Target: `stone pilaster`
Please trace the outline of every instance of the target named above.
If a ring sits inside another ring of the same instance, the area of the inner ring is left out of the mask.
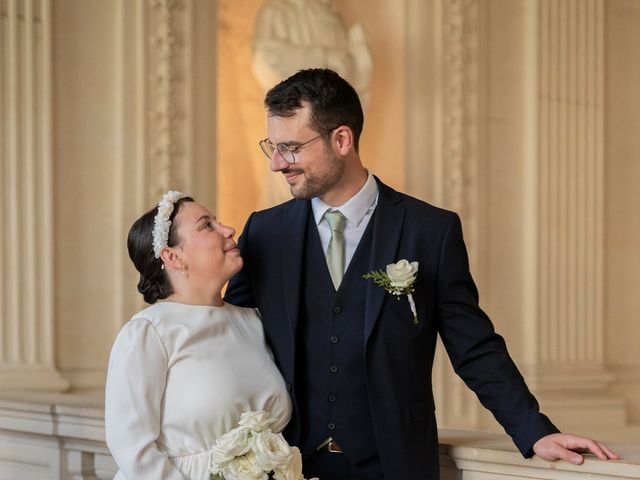
[[[535,3],[535,22],[530,31],[536,35],[530,59],[533,63],[530,106],[532,147],[526,160],[526,170],[532,177],[524,179],[527,193],[525,219],[527,254],[525,274],[530,280],[523,313],[531,335],[527,347],[528,373],[532,387],[538,392],[546,410],[568,424],[584,423],[624,424],[624,406],[621,401],[606,394],[607,385],[612,379],[604,364],[603,254],[604,250],[604,136],[605,13],[603,0],[566,1],[542,0]]]
[[[0,388],[30,388],[56,390],[64,390],[69,384],[55,368],[53,301],[53,258],[52,179],[51,70],[51,17],[49,0],[7,0],[0,3],[0,178],[0,216],[3,226],[0,232]]]

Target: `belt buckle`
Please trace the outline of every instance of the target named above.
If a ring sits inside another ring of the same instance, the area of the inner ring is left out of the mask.
[[[316,447],[316,451],[325,450],[325,448],[328,452],[335,453],[342,453],[342,449],[334,439],[330,437],[327,437],[327,439],[319,445]]]
[[[326,447],[329,452],[334,453],[338,453],[342,454],[343,453],[341,447],[335,441],[331,440],[327,445]]]
[[[320,451],[324,449],[331,453],[343,453],[341,448],[338,444],[338,443],[334,441],[332,437],[329,437],[323,441],[316,449],[316,451]]]

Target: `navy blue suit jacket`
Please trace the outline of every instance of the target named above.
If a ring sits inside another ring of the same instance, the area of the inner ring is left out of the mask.
[[[501,424],[524,456],[532,456],[532,445],[543,436],[557,431],[548,418],[539,412],[539,407],[509,355],[502,337],[495,333],[492,323],[478,305],[478,293],[469,271],[468,259],[459,218],[455,213],[440,209],[392,189],[377,179],[379,188],[379,199],[373,219],[374,225],[370,270],[384,269],[386,265],[402,259],[420,262],[414,295],[420,323],[414,325],[411,310],[405,297],[398,300],[370,280],[359,280],[367,290],[363,345],[365,358],[368,395],[381,462],[386,478],[419,479],[437,479],[438,448],[431,375],[437,335],[440,335],[455,370]],[[310,201],[294,199],[283,204],[251,215],[239,240],[239,246],[245,263],[243,268],[229,283],[225,300],[236,305],[259,308],[267,338],[287,385],[293,388],[297,344],[296,335],[302,285],[301,280],[304,245],[308,217],[311,213]],[[294,410],[292,419],[285,433],[291,444],[299,443],[300,421],[294,395]]]

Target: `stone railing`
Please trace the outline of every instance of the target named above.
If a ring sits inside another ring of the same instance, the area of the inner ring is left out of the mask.
[[[99,480],[113,479],[117,471],[116,465],[111,457],[104,440],[104,404],[101,392],[91,392],[84,394],[47,394],[31,392],[1,392],[0,397],[0,480]]]
[[[538,458],[524,459],[517,450],[507,435],[490,433],[466,431],[440,430],[440,439],[441,480],[501,480],[514,479],[523,480],[528,479],[571,480],[605,480],[640,479],[640,445],[609,444],[622,458],[621,460],[604,462],[591,455],[586,456],[585,461],[580,467],[566,462],[548,462]]]
[[[95,480],[112,479],[118,470],[104,442],[104,416],[102,392],[90,392],[79,394],[51,394],[16,392],[1,392],[0,397],[0,480]],[[614,462],[604,462],[588,457],[582,467],[560,462],[548,463],[537,458],[525,459],[518,453],[508,437],[504,435],[475,432],[440,430],[440,452],[442,480],[545,479],[640,479],[640,445],[612,445],[624,459]]]

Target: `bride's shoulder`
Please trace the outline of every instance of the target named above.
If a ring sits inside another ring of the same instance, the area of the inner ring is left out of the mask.
[[[229,303],[225,303],[224,308],[227,312],[233,316],[241,318],[255,321],[260,322],[260,316],[259,312],[257,308],[252,308],[237,306]]]
[[[159,333],[169,321],[172,317],[172,311],[171,306],[160,302],[151,305],[134,314],[128,322],[124,324],[121,330],[123,332],[129,331],[131,332],[135,332],[151,328]]]
[[[258,331],[262,331],[262,324],[260,314],[258,308],[251,308],[236,306],[225,302],[225,308],[231,318],[235,319],[236,323],[243,325],[250,325],[250,328]]]
[[[149,314],[148,309],[144,309],[136,314],[122,326],[113,342],[111,357],[116,353],[121,353],[137,346],[142,343],[154,342],[160,344],[164,343],[158,330],[157,325],[157,320],[154,316]]]
[[[163,302],[160,302],[150,305],[133,315],[130,322],[143,320],[148,322],[154,325],[156,325],[164,319],[171,316],[171,305]]]

